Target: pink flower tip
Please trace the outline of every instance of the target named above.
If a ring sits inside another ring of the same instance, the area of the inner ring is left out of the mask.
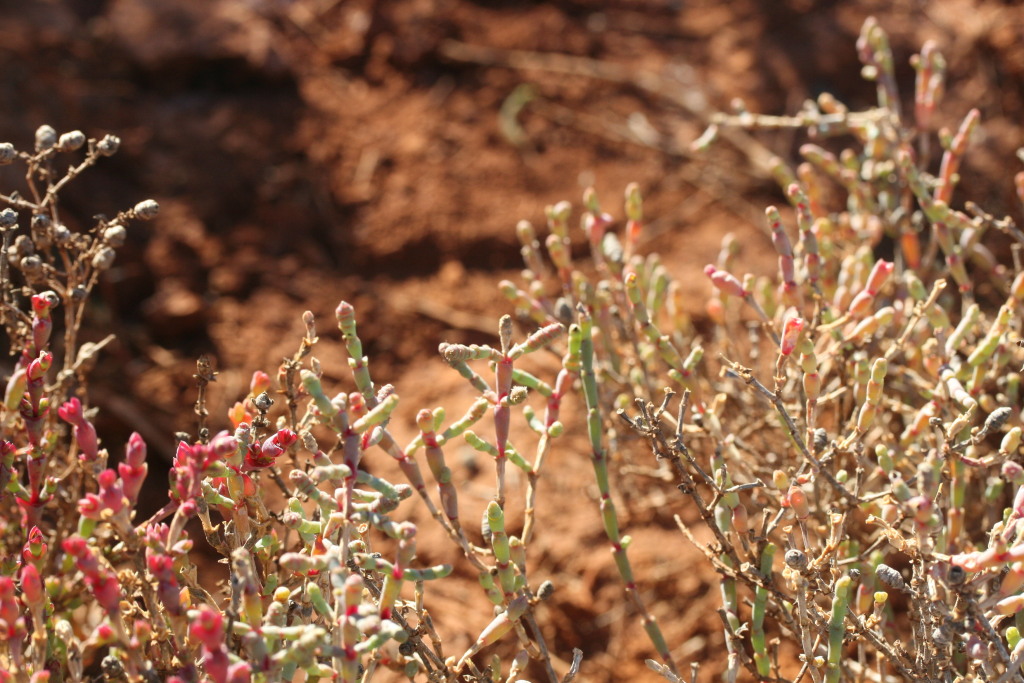
[[[804,319],[797,317],[790,317],[785,321],[780,347],[781,354],[788,357],[795,349],[805,325]]]

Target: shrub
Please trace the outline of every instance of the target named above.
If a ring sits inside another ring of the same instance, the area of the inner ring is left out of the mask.
[[[227,411],[228,432],[209,429],[205,390],[215,373],[204,359],[198,365],[197,437],[178,442],[164,507],[145,521],[134,514],[147,469],[145,442],[134,433],[115,468],[97,435],[88,401],[87,372],[104,345],[78,342],[88,297],[136,219],[152,219],[159,208],[150,200],[77,232],[62,223],[58,198],[65,185],[117,147],[117,140],[39,128],[31,153],[0,144],[0,162],[26,165],[27,194],[0,195],[2,311],[15,365],[4,398],[0,472],[0,681],[110,679],[236,682],[326,678],[365,682],[382,669],[425,680],[517,680],[534,659],[538,676],[569,682],[580,664],[556,673],[536,607],[555,590],[530,554],[544,460],[563,433],[562,401],[581,399],[600,515],[625,592],[660,660],[648,664],[670,681],[683,680],[670,648],[642,599],[613,501],[619,453],[642,441],[715,539],[704,545],[678,517],[680,529],[721,576],[726,678],[812,681],[981,678],[1008,682],[1023,670],[1024,473],[1020,453],[1020,377],[1015,365],[1024,279],[1017,256],[1024,237],[1009,218],[997,218],[968,202],[962,211],[951,204],[978,111],[968,112],[958,132],[937,135],[943,151],[937,176],[929,174],[933,114],[943,88],[944,61],[933,44],[914,57],[918,78],[913,116],[903,115],[885,34],[869,20],[858,43],[865,75],[878,83],[878,107],[855,113],[825,94],[796,117],[721,116],[698,144],[707,146],[722,128],[802,127],[811,137],[795,170],[776,159],[772,168],[791,206],[765,211],[779,272],[773,276],[734,275],[737,244],[727,236],[717,262],[707,266],[709,332],[699,333],[666,264],[639,253],[644,220],[638,187],[627,188],[623,231],[588,191],[580,221],[589,245],[588,263],[573,261],[568,202],[549,207],[544,242],[528,222],[516,227],[526,267],[522,283],[499,283],[516,312],[499,320],[497,345],[440,344],[440,353],[478,396],[464,416],[424,408],[414,416],[419,435],[401,446],[390,424],[401,403],[396,388],[374,384],[350,304],[336,308],[353,382],[350,392],[325,387],[313,314],[304,313],[305,336],[275,377],[256,371],[249,394]],[[417,558],[417,529],[401,502],[416,496],[474,573],[495,611],[469,650],[455,652],[430,619],[431,585],[452,573],[451,565],[425,566]],[[445,452],[462,442],[494,463],[495,489],[482,522],[466,521]],[[207,542],[230,566],[227,595],[211,596],[196,579],[198,545],[185,528],[196,517]],[[363,464],[384,452],[405,477],[399,484],[371,474]],[[481,657],[499,639],[520,643],[511,662]],[[526,475],[525,501],[507,496],[508,467]],[[548,374],[528,360],[549,348],[563,360]],[[58,163],[85,146],[84,158],[61,175]],[[524,523],[516,536],[505,520],[521,504]]]

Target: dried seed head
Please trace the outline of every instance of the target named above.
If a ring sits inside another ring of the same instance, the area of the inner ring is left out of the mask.
[[[104,678],[108,680],[127,680],[127,675],[123,665],[118,657],[113,654],[109,654],[102,659],[101,664],[101,668]]]
[[[47,230],[53,224],[48,214],[35,214],[32,216],[31,227],[34,231],[39,230]]]
[[[407,640],[400,644],[398,649],[400,654],[406,657],[411,657],[415,652],[415,642],[412,640]]]
[[[508,400],[509,405],[515,406],[520,404],[526,400],[528,393],[527,387],[517,385],[512,388],[509,395]]]
[[[967,572],[962,566],[956,565],[951,565],[947,571],[947,582],[952,586],[958,586],[963,584],[967,576]]]
[[[95,255],[92,260],[92,266],[101,271],[109,269],[113,264],[116,255],[114,250],[109,247],[102,247]]]
[[[57,142],[57,149],[64,152],[76,150],[82,147],[86,140],[85,134],[78,130],[74,130],[61,135]]]
[[[818,428],[814,430],[813,439],[813,447],[816,454],[823,452],[828,445],[828,440],[829,442],[827,431],[823,428]]]
[[[35,151],[42,152],[51,149],[56,145],[58,139],[56,131],[53,127],[44,124],[37,129],[35,133]]]
[[[126,240],[127,234],[125,227],[119,224],[113,224],[104,231],[103,236],[104,240],[111,246],[115,248],[122,246]]]
[[[849,571],[849,576],[855,581],[859,581],[862,573],[860,569],[854,568]]]
[[[35,246],[30,237],[26,235],[19,235],[15,240],[11,248],[10,255],[16,259],[31,255],[35,253]]]
[[[559,297],[556,301],[554,307],[554,314],[557,319],[564,324],[571,324],[574,318],[574,312],[572,306],[568,300],[563,297]]]
[[[893,589],[902,591],[906,590],[906,585],[904,580],[899,571],[885,564],[880,564],[876,569],[876,574],[883,583]]]
[[[16,225],[18,216],[17,212],[10,208],[7,208],[0,212],[0,229],[4,229],[12,227]]]
[[[548,600],[553,594],[555,589],[554,584],[549,580],[542,582],[538,590],[537,596],[543,601]]]
[[[64,224],[59,224],[54,226],[52,232],[54,243],[59,246],[66,246],[71,238],[71,232]]]
[[[0,165],[10,164],[16,158],[17,153],[13,145],[9,142],[0,143]]]
[[[19,263],[19,267],[29,280],[33,280],[42,275],[42,260],[33,253],[22,258]]]
[[[149,220],[158,215],[160,208],[158,203],[151,199],[146,199],[136,204],[133,210],[137,218],[144,220]]]
[[[107,134],[97,144],[96,149],[100,156],[109,157],[114,155],[118,151],[121,141],[118,136]]]
[[[787,551],[785,555],[784,560],[787,566],[798,571],[803,571],[808,566],[808,559],[805,553],[795,548],[794,548]]]
[[[253,404],[259,411],[264,413],[268,411],[274,402],[273,400],[265,390],[253,399]]]
[[[1012,409],[1004,406],[996,409],[990,413],[985,422],[983,427],[984,431],[989,432],[997,431],[1005,424],[1012,414]]]

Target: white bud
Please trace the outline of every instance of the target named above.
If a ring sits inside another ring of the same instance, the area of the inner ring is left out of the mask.
[[[61,135],[57,143],[58,150],[63,151],[71,151],[76,150],[82,147],[86,140],[85,134],[78,130],[74,130]]]

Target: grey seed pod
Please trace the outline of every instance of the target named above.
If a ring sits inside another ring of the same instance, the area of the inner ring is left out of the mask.
[[[105,681],[114,681],[118,682],[123,681],[127,682],[128,678],[123,665],[120,660],[116,655],[110,654],[101,659],[101,670]]]
[[[137,217],[143,220],[149,220],[158,215],[160,208],[158,203],[151,199],[146,199],[136,204],[133,210],[136,216]]]
[[[64,224],[59,224],[54,226],[52,231],[53,241],[59,246],[65,245],[70,241],[72,234],[70,230]]]
[[[952,586],[962,585],[967,577],[967,573],[965,569],[958,565],[951,565],[947,571],[947,582]]]
[[[254,406],[261,412],[267,412],[273,404],[274,402],[267,392],[264,391],[253,399]]]
[[[983,427],[984,431],[989,432],[997,431],[1005,424],[1012,414],[1012,409],[1004,406],[996,409],[990,413],[985,422]]]
[[[35,253],[35,246],[30,237],[26,235],[19,235],[15,240],[11,249],[11,254],[13,257],[22,258],[31,255]]]
[[[121,141],[118,136],[107,134],[97,144],[96,150],[100,156],[109,157],[114,155],[118,151]]]
[[[538,590],[537,596],[543,601],[548,600],[553,594],[555,589],[554,584],[549,580],[542,582]]]
[[[125,227],[119,224],[113,224],[104,231],[103,236],[104,240],[111,246],[116,248],[122,246],[126,240],[127,234]]]
[[[574,312],[572,307],[568,300],[563,297],[559,297],[556,301],[554,307],[554,315],[562,323],[567,325],[572,323],[574,319]]]
[[[849,572],[849,576],[855,581],[859,581],[861,577],[862,573],[860,569],[856,568],[852,568]]]
[[[406,657],[411,657],[415,652],[415,643],[411,640],[407,640],[400,644],[398,649],[400,654]]]
[[[53,224],[48,214],[34,214],[32,217],[31,226],[33,230],[46,230]]]
[[[17,224],[18,214],[13,208],[6,208],[2,211],[0,211],[0,229],[4,229],[12,227]]]
[[[16,158],[17,153],[13,145],[9,142],[0,143],[0,165],[10,164]]]
[[[26,276],[31,279],[36,275],[42,275],[42,261],[36,254],[29,254],[22,258],[19,263],[19,267]]]
[[[802,571],[808,566],[808,559],[805,553],[795,548],[794,548],[787,551],[784,557],[786,565],[795,570]]]
[[[46,151],[54,147],[58,140],[56,131],[53,127],[44,124],[37,129],[35,133],[35,150],[38,152]]]
[[[814,430],[813,439],[813,447],[816,454],[823,452],[828,445],[828,436],[827,431],[823,428],[818,428]]]
[[[885,564],[880,564],[876,569],[876,575],[886,585],[896,590],[905,591],[906,587],[905,581],[899,571]]]
[[[76,301],[84,301],[88,296],[88,292],[84,286],[78,285],[71,290],[71,298]]]
[[[62,134],[58,140],[57,145],[58,150],[63,151],[71,151],[76,150],[82,147],[86,140],[85,134],[78,130],[75,130]]]
[[[102,247],[95,255],[92,260],[92,266],[98,270],[103,271],[109,269],[113,264],[116,255],[114,250],[109,247]]]

